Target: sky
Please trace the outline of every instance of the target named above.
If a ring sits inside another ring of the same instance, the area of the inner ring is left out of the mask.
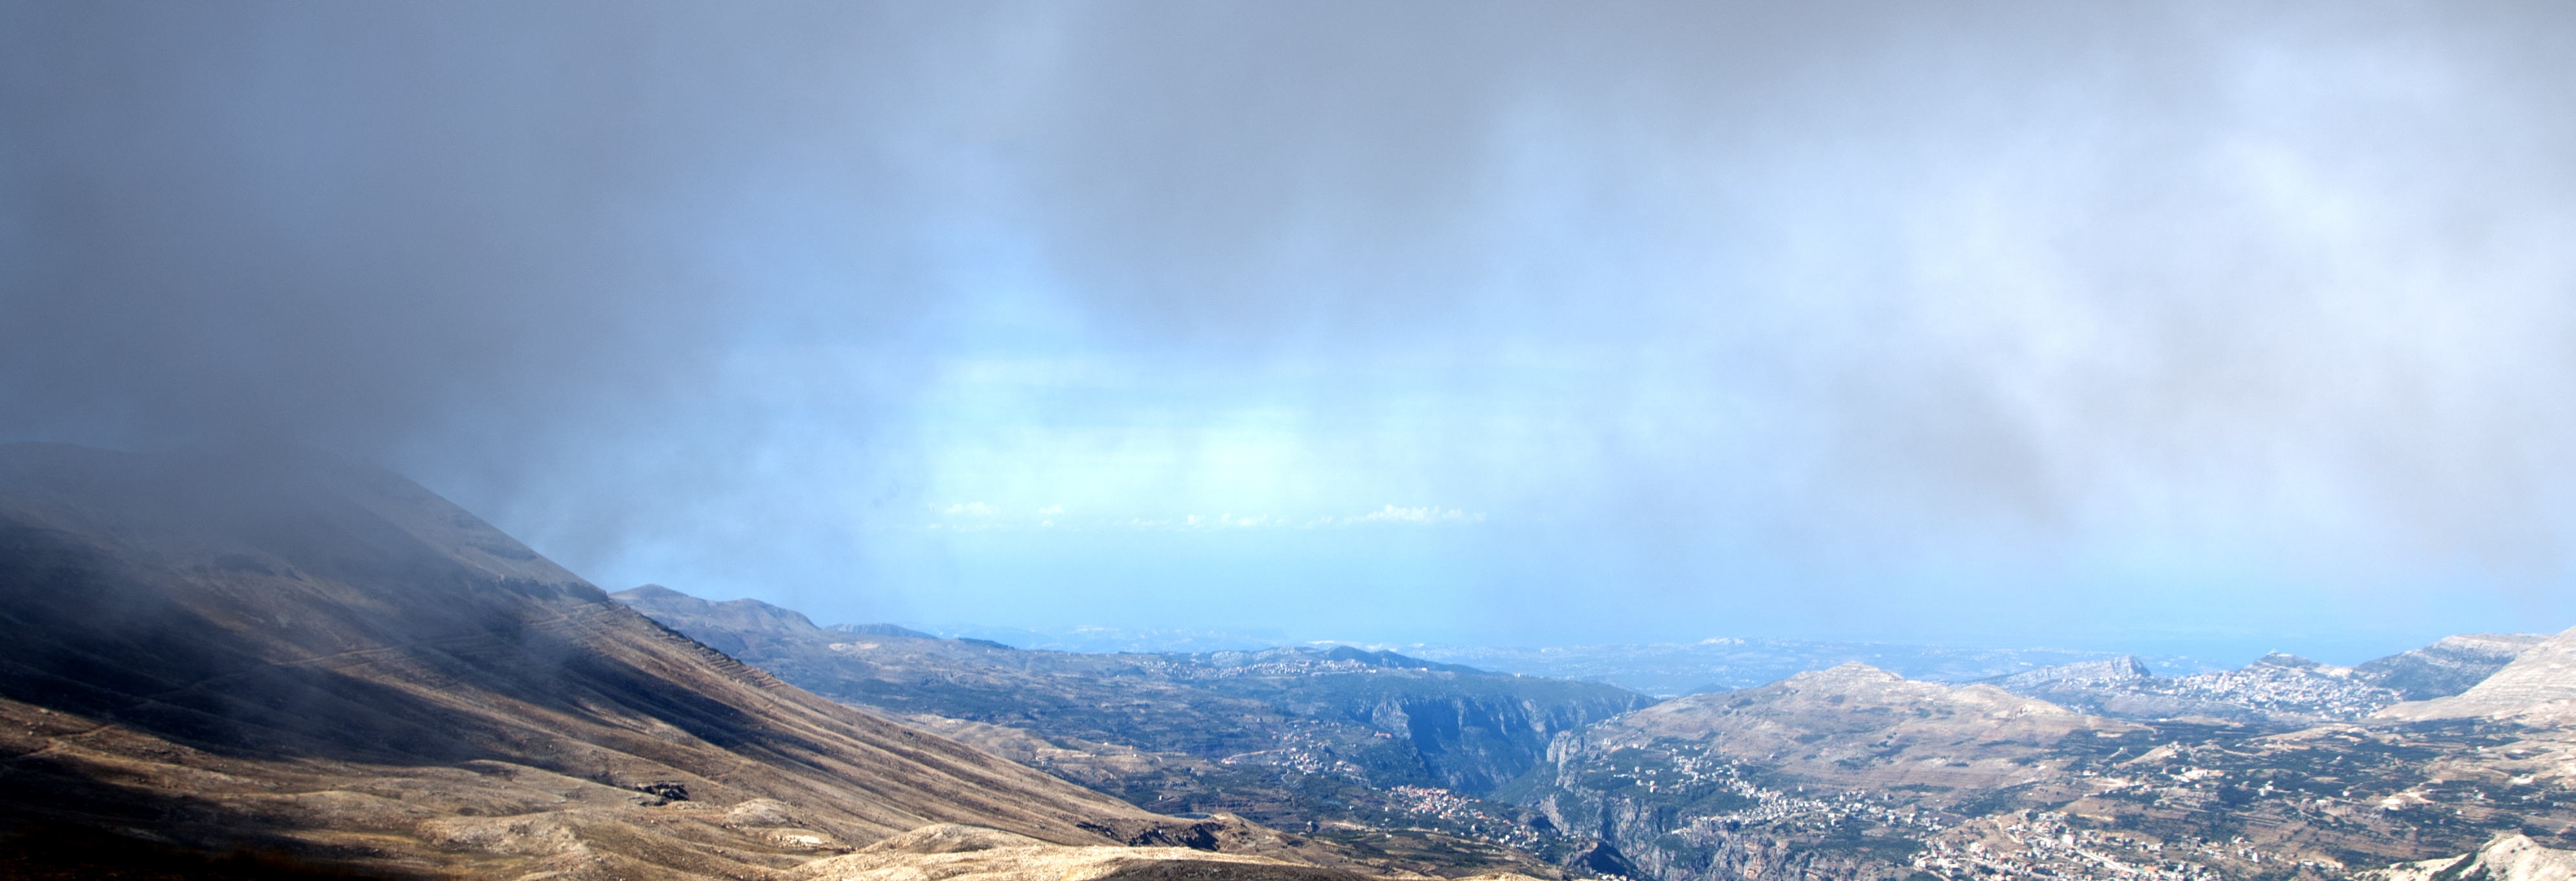
[[[63,3],[0,1],[0,436],[126,449],[291,444],[379,462],[443,493],[610,590],[652,581],[710,598],[759,597],[831,621],[1257,629],[1305,639],[1537,646],[1757,636],[2246,656],[2278,649],[2349,663],[2464,631],[2560,631],[2576,617],[2576,66],[2576,10],[2545,3],[474,3]]]

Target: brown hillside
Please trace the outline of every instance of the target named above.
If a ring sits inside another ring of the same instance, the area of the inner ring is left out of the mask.
[[[385,471],[319,457],[140,456],[55,445],[0,446],[0,666],[0,822],[25,845],[61,829],[108,835],[147,851],[236,853],[329,871],[506,877],[553,869],[579,876],[757,878],[930,823],[966,823],[1065,844],[1101,845],[1161,821],[1132,807],[934,735],[897,726],[808,694],[657,625],[454,505]]]

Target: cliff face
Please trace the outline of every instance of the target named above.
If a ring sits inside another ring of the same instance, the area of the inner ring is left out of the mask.
[[[1481,796],[1541,764],[1554,737],[1650,703],[1649,699],[1613,687],[1565,681],[1494,675],[1471,670],[1411,669],[1393,665],[1412,660],[1395,656],[1398,660],[1370,659],[1372,666],[1356,670],[1332,669],[1329,656],[1324,670],[1288,675],[1215,676],[1191,681],[1204,689],[1233,698],[1255,700],[1290,717],[1337,721],[1388,734],[1412,752],[1414,768],[1397,771],[1381,784],[1422,783]]]
[[[1111,843],[1096,827],[1151,815],[988,754],[824,701],[656,624],[467,513],[391,473],[319,457],[137,456],[53,445],[0,446],[0,618],[11,635],[0,652],[0,827],[113,829],[191,849],[253,849],[375,874],[517,875],[529,872],[749,877],[932,822],[967,822],[1061,843]]]
[[[1474,794],[1485,794],[1543,761],[1547,744],[1556,733],[1575,730],[1590,722],[1609,717],[1626,709],[1627,701],[1597,696],[1555,700],[1544,703],[1521,694],[1470,693],[1439,695],[1390,695],[1368,705],[1365,718],[1409,741],[1422,754],[1424,770],[1444,788]]]

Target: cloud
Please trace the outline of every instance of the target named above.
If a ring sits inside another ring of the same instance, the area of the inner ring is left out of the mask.
[[[1390,503],[1375,511],[1366,514],[1340,518],[1340,522],[1348,524],[1371,523],[1395,523],[1418,524],[1460,523],[1482,522],[1485,518],[1483,513],[1470,514],[1455,508],[1444,510],[1434,507],[1399,507]]]
[[[2418,612],[2344,599],[2471,586],[2489,607],[2540,604],[2568,576],[2576,494],[2576,302],[2576,169],[2565,7],[2515,4],[2070,5],[1338,3],[1147,6],[582,3],[395,6],[240,2],[169,10],[105,3],[0,6],[0,324],[0,403],[9,436],[135,446],[228,441],[309,443],[388,461],[605,580],[703,579],[747,595],[801,583],[835,602],[1023,608],[1000,580],[969,591],[951,561],[1070,553],[1004,511],[1035,511],[1049,538],[1187,531],[1186,511],[1219,511],[1198,536],[1284,536],[1385,498],[1442,499],[1450,508],[1381,508],[1334,523],[1491,523],[1479,530],[1323,530],[1424,585],[1452,575],[1508,600],[1616,573],[1618,599],[1812,622],[1755,594],[1794,583],[1808,602],[1915,627],[1969,627],[2006,596],[2075,622],[2119,619],[2125,594],[2279,598],[2271,615],[2332,606],[2412,627]],[[1182,589],[1280,568],[1298,555],[1101,555],[1097,582]],[[971,552],[901,546],[925,510],[991,525]]]

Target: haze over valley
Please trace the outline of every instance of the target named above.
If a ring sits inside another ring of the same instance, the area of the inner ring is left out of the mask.
[[[2576,7],[2522,2],[1406,2],[446,0],[0,0],[0,878],[820,881],[2576,881],[2576,65]]]

